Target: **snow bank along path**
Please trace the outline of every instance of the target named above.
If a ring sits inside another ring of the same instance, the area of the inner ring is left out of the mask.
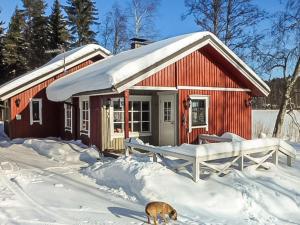
[[[95,163],[95,158],[91,161],[94,150],[75,143],[66,143],[53,140],[45,140],[28,139],[26,140],[14,140],[4,147],[0,147],[0,224],[7,224],[30,225],[34,224],[45,225],[80,225],[84,224],[99,225],[124,225],[129,224],[138,225],[143,224],[146,220],[144,213],[144,206],[128,200],[119,197],[118,193],[110,192],[108,188],[95,184],[95,181],[81,173],[81,169],[85,167],[90,163]],[[82,157],[89,152],[89,157]],[[84,161],[81,159],[89,159]]]

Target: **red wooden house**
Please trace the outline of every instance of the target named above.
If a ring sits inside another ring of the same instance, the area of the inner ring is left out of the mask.
[[[87,143],[96,145],[101,149],[122,149],[124,137],[138,137],[147,142],[154,145],[178,145],[184,143],[197,143],[197,135],[204,133],[221,135],[225,132],[233,132],[247,139],[251,139],[251,102],[253,96],[267,96],[270,90],[268,86],[240,59],[214,35],[208,32],[199,32],[171,38],[146,45],[139,48],[127,51],[97,62],[88,67],[53,82],[47,89],[47,95],[50,100],[57,102],[64,102],[65,108],[61,124],[63,132],[62,137],[75,138],[81,138]]]
[[[37,137],[57,137],[61,136],[60,123],[61,123],[59,115],[63,108],[63,103],[56,103],[48,100],[46,96],[46,89],[50,83],[64,76],[81,69],[89,65],[110,55],[110,52],[98,45],[92,44],[77,48],[59,55],[43,66],[35,70],[21,76],[0,86],[0,98],[1,106],[0,108],[4,110],[5,131],[10,138]]]

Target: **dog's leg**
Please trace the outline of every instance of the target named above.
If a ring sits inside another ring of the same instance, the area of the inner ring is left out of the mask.
[[[158,225],[157,222],[157,216],[152,217],[154,218],[154,225]]]
[[[148,214],[147,216],[148,224],[150,224],[150,218]]]
[[[168,221],[167,218],[166,219],[165,214],[161,213],[160,215],[165,225]]]

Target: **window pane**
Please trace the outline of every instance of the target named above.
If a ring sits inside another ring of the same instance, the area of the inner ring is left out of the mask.
[[[137,101],[134,101],[133,104],[133,110],[136,111],[140,111],[141,110],[140,105],[141,107],[141,103]]]
[[[150,102],[142,102],[142,110],[145,111],[149,111],[150,109]]]
[[[123,131],[123,123],[114,123],[114,133],[122,133]]]
[[[142,121],[150,121],[150,112],[142,112]]]
[[[133,123],[133,132],[140,132],[140,128],[141,124],[140,122],[136,123]]]
[[[113,107],[114,111],[123,111],[123,102],[120,98],[120,100],[114,100],[113,103]]]
[[[140,112],[133,112],[133,121],[140,121],[141,117],[140,119]]]
[[[36,121],[40,120],[39,109],[39,101],[33,101],[32,104],[32,112],[33,120]]]
[[[170,122],[171,120],[171,102],[164,102],[164,121],[166,122]]]
[[[143,122],[142,125],[142,131],[145,132],[149,132],[150,130],[150,123],[148,122]]]
[[[124,113],[122,112],[114,112],[114,122],[124,122],[124,118],[122,117],[124,117]]]
[[[195,126],[206,125],[206,111],[205,100],[192,100],[192,126]]]

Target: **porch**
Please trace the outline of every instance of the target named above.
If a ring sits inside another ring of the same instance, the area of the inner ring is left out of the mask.
[[[179,144],[178,137],[179,128],[178,124],[179,120],[177,116],[178,114],[178,91],[162,90],[127,90],[120,95],[103,96],[102,119],[102,149],[107,150],[122,150],[125,148],[124,143],[124,139],[130,137],[137,137],[149,144],[159,146],[169,145],[174,146]]]

